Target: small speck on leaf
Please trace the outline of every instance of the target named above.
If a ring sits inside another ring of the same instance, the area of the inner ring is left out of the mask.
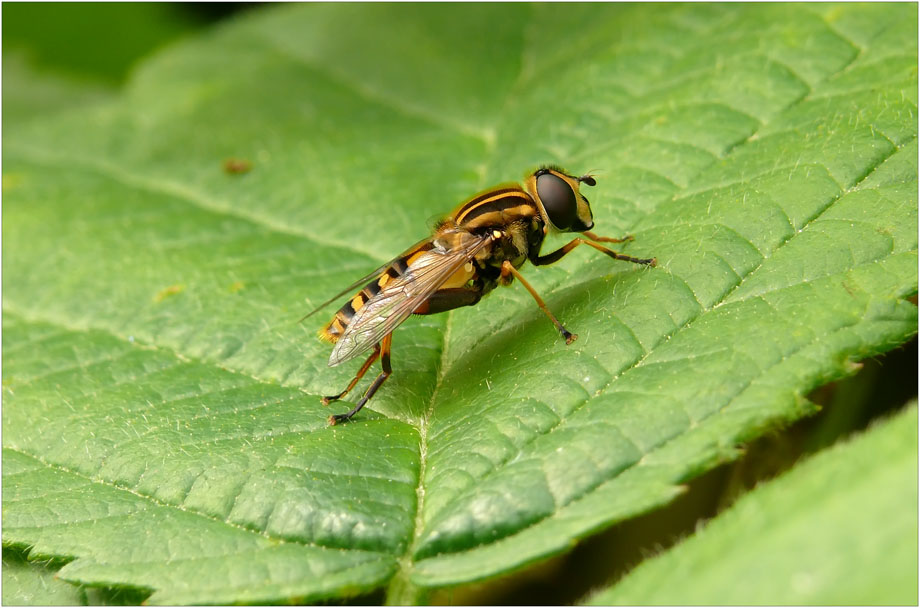
[[[224,172],[231,175],[240,174],[244,174],[248,172],[252,169],[252,164],[249,160],[236,158],[231,158],[224,160],[223,165]]]
[[[172,285],[163,289],[159,292],[158,292],[154,298],[154,302],[161,302],[167,298],[180,293],[184,290],[184,285],[180,285]]]

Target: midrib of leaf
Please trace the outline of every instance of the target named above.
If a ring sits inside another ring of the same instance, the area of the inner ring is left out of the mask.
[[[419,476],[416,491],[417,499],[411,539],[404,554],[398,561],[399,569],[387,588],[386,603],[390,605],[420,605],[427,596],[427,592],[411,582],[410,577],[413,570],[413,556],[418,547],[418,543],[423,527],[425,488],[424,482],[427,470],[428,440],[429,419],[441,388],[449,360],[448,356],[454,309],[446,312],[445,328],[443,332],[441,358],[437,376],[429,402],[418,422],[419,442]],[[533,28],[533,7],[528,5],[529,11],[528,20],[523,24],[524,33],[522,46],[518,55],[519,59],[518,74],[506,97],[498,114],[498,120],[486,130],[484,159],[478,166],[478,180],[477,191],[487,187],[485,182],[488,169],[494,160],[502,117],[509,111],[515,92],[525,88],[527,77],[529,38],[527,31]]]
[[[419,435],[419,473],[416,491],[416,506],[411,533],[413,538],[406,545],[406,551],[398,560],[398,570],[387,587],[386,604],[391,605],[424,605],[425,591],[411,582],[410,578],[413,562],[412,557],[416,550],[423,526],[423,515],[425,496],[424,481],[427,469],[429,419],[443,382],[446,366],[453,311],[448,311],[443,334],[441,358],[434,387],[428,404],[418,419],[417,428]]]

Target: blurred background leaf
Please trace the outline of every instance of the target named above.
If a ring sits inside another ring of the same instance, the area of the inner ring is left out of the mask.
[[[593,596],[589,603],[597,605],[654,605],[677,604],[831,605],[866,604],[909,605],[917,603],[917,485],[909,481],[917,478],[917,405],[804,462],[792,471],[753,490],[685,542],[644,563],[614,586]],[[871,535],[853,532],[871,529]]]

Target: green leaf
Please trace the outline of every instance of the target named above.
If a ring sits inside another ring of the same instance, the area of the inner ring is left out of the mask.
[[[281,7],[250,15],[150,58],[114,103],[43,120],[4,125],[3,340],[4,542],[32,547],[30,555],[69,558],[58,578],[86,585],[123,585],[151,590],[150,603],[315,601],[389,587],[388,601],[422,601],[426,589],[492,577],[563,551],[588,534],[672,500],[682,482],[735,455],[736,444],[813,411],[803,393],[853,371],[853,362],[896,346],[917,331],[917,308],[904,299],[917,291],[916,5],[621,6],[617,5],[319,5]],[[352,424],[328,428],[326,418],[351,404],[322,408],[318,397],[345,386],[357,365],[326,368],[329,349],[297,318],[336,291],[426,234],[425,222],[483,187],[516,177],[541,161],[599,173],[591,198],[599,234],[636,236],[625,252],[659,258],[657,269],[631,267],[580,248],[553,267],[525,270],[550,307],[581,338],[567,348],[523,288],[500,289],[474,308],[408,320],[394,335],[393,376]],[[245,175],[221,170],[228,157],[252,162]]]
[[[913,407],[852,440],[826,450],[786,474],[755,489],[689,539],[665,553],[643,563],[614,586],[591,597],[590,603],[598,605],[734,604],[779,605],[908,605],[917,603],[918,499],[917,474],[917,403]]]

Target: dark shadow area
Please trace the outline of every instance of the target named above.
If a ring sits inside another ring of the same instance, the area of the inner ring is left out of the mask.
[[[189,14],[193,18],[205,23],[213,23],[242,12],[250,10],[256,7],[265,6],[271,6],[263,3],[251,2],[194,2],[177,4],[179,9]]]

